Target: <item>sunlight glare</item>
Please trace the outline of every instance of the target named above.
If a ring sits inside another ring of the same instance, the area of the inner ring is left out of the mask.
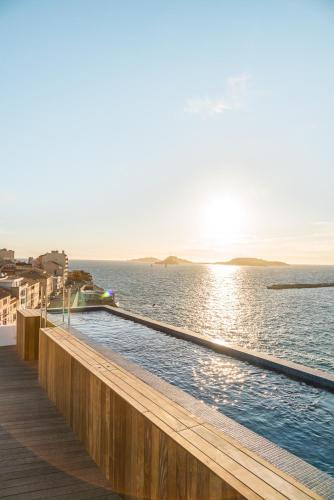
[[[226,244],[232,243],[238,240],[245,228],[246,213],[242,204],[239,199],[233,196],[224,196],[210,200],[203,208],[201,215],[203,239],[209,244],[221,247]]]

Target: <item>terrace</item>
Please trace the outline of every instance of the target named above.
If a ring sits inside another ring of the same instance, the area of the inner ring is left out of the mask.
[[[330,498],[333,482],[328,476],[252,433],[242,435],[242,427],[213,419],[213,412],[207,411],[193,399],[172,387],[136,370],[125,360],[106,351],[99,350],[74,330],[48,322],[44,325],[38,312],[26,310],[18,312],[16,347],[0,347],[0,397],[2,402],[0,413],[2,458],[0,464],[0,497],[39,498],[51,497],[72,498],[169,498],[210,499],[233,498]],[[265,442],[267,449],[267,458],[259,451]],[[279,453],[279,460],[270,460]]]

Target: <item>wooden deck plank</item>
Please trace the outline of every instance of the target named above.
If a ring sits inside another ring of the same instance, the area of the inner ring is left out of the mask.
[[[110,482],[105,479],[101,471],[89,456],[78,439],[38,383],[36,364],[20,360],[15,348],[11,347],[0,347],[0,499],[17,498],[21,499],[56,498],[72,499],[81,498],[98,498],[119,499],[119,496],[113,493]]]

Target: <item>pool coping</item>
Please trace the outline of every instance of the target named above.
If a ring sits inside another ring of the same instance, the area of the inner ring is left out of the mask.
[[[120,308],[107,305],[94,305],[71,308],[71,312],[105,311],[109,313],[137,323],[142,324],[154,330],[204,346],[222,354],[238,359],[242,360],[269,370],[281,373],[289,377],[303,382],[329,391],[334,393],[334,376],[330,373],[317,369],[312,368],[298,363],[257,351],[241,347],[237,345],[223,342],[219,340],[215,340],[187,329],[174,326],[164,322],[154,320],[148,317],[136,314]],[[60,308],[52,308],[49,312],[61,312]]]

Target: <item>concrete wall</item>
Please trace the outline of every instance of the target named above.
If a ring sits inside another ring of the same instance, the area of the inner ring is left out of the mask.
[[[16,345],[16,325],[3,325],[5,326],[0,326],[0,346]]]

